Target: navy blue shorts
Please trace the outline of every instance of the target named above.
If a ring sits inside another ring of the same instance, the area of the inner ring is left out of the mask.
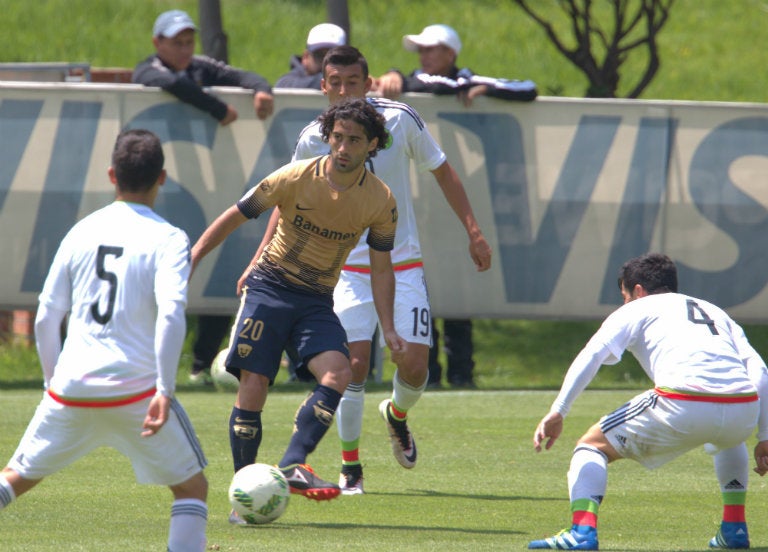
[[[296,350],[304,366],[317,354],[327,351],[339,351],[348,358],[349,352],[346,333],[333,310],[333,298],[286,288],[268,281],[249,278],[248,283],[249,287],[244,289],[240,307],[230,341],[230,349],[225,363],[227,371],[239,378],[241,370],[264,375],[273,383],[280,366],[283,350],[290,346]]]

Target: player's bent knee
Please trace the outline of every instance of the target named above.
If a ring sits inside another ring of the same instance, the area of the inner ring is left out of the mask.
[[[208,486],[208,482],[202,470],[185,481],[177,485],[172,485],[169,487],[173,494],[175,499],[187,499],[191,498],[200,500],[205,502],[207,498]]]
[[[599,424],[595,424],[587,430],[587,432],[577,441],[577,445],[585,445],[593,447],[605,455],[609,462],[623,458],[610,443],[600,428]]]
[[[361,358],[353,358],[351,361],[351,381],[358,383],[364,383],[367,379],[370,369],[370,358],[363,359]]]
[[[309,362],[308,367],[318,381],[322,384],[337,390],[342,393],[351,380],[352,376],[352,371],[350,363],[346,356],[338,351],[326,351],[313,357]]]
[[[348,364],[346,367],[342,367],[326,372],[324,376],[319,380],[321,384],[334,389],[340,393],[344,392],[349,384],[352,380],[352,371]]]
[[[408,342],[406,353],[402,361],[397,365],[399,371],[413,377],[419,376],[428,373],[429,353],[429,347],[423,344]]]

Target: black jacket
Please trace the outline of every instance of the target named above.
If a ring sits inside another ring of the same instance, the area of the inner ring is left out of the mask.
[[[301,56],[291,56],[290,67],[290,71],[279,78],[275,84],[275,88],[300,88],[321,90],[321,87],[322,71],[312,75],[307,74],[305,69],[301,62]]]
[[[514,101],[533,101],[537,96],[537,89],[535,83],[529,80],[525,81],[501,79],[476,75],[468,68],[459,69],[454,67],[448,77],[426,74],[421,69],[417,69],[407,76],[400,73],[403,79],[403,92],[418,92],[438,94],[456,94],[473,86],[482,84],[488,86],[487,96]]]
[[[194,56],[189,66],[185,71],[178,73],[163,63],[157,55],[153,55],[137,65],[133,73],[132,82],[150,86],[159,87],[175,96],[180,100],[190,104],[210,114],[218,120],[222,120],[227,112],[227,105],[216,97],[204,91],[202,87],[219,86],[231,86],[272,93],[271,87],[265,78],[257,74],[237,69],[206,56]]]

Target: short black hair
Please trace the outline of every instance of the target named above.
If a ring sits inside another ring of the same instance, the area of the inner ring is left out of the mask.
[[[633,258],[625,262],[619,271],[618,282],[620,290],[623,284],[624,288],[630,291],[639,283],[649,294],[655,294],[671,292],[676,293],[678,289],[678,282],[676,265],[668,256],[660,253],[646,253],[646,254]]]
[[[369,153],[369,157],[374,157],[378,151],[387,147],[390,136],[385,126],[386,120],[367,100],[358,98],[342,100],[328,107],[319,117],[320,128],[323,141],[328,142],[337,120],[351,120],[361,125],[369,141],[377,137],[378,141],[376,148]]]
[[[129,129],[121,132],[116,139],[111,161],[119,189],[132,192],[140,192],[149,190],[157,181],[164,167],[164,155],[160,140],[157,135],[148,130],[142,129]]]
[[[361,52],[355,47],[347,45],[343,45],[332,48],[328,51],[323,59],[322,66],[322,72],[324,79],[326,76],[326,67],[330,65],[345,66],[343,67],[359,64],[363,72],[363,78],[367,79],[369,75],[369,69],[367,61]]]

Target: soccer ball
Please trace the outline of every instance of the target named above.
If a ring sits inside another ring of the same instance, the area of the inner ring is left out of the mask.
[[[276,467],[261,463],[254,463],[239,470],[233,477],[228,493],[230,502],[234,510],[249,524],[267,524],[278,518],[286,509],[290,494],[289,484],[281,471]]]
[[[226,371],[225,361],[229,350],[227,349],[223,349],[218,353],[213,362],[211,368],[211,376],[216,386],[227,389],[236,389],[239,383],[236,377]]]

